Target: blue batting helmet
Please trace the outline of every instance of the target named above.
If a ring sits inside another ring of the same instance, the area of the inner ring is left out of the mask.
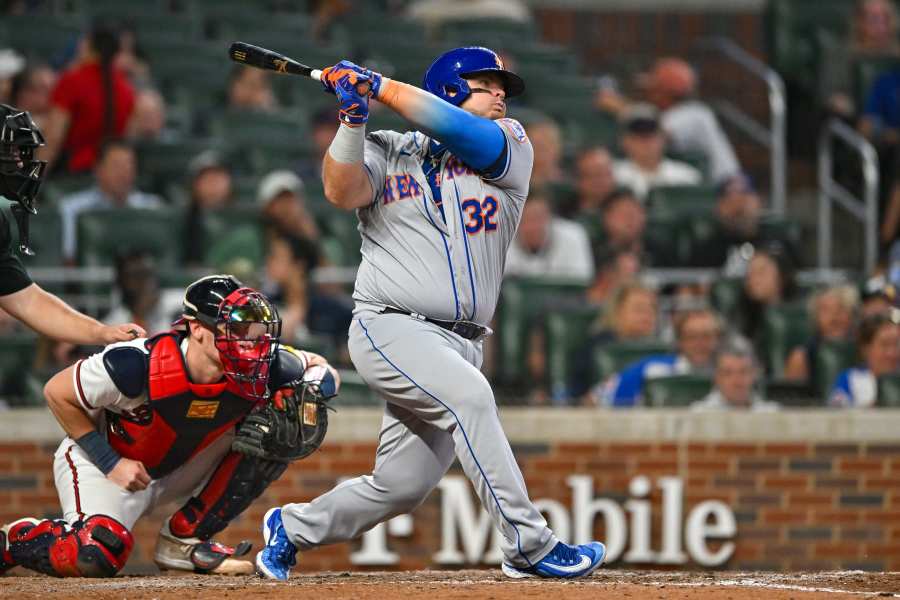
[[[446,101],[457,106],[463,103],[471,93],[470,87],[464,78],[478,73],[493,72],[502,77],[507,98],[524,93],[525,84],[521,77],[505,69],[501,58],[492,50],[482,47],[472,46],[453,49],[439,56],[426,71],[423,82],[424,88],[428,91]]]

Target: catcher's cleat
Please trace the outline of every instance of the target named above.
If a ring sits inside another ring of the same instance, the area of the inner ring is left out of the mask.
[[[9,539],[20,535],[40,522],[37,518],[24,518],[12,522],[0,528],[0,574],[4,573],[18,564],[12,557],[9,551]]]
[[[266,545],[256,556],[256,570],[259,575],[266,578],[284,581],[288,579],[290,570],[296,563],[297,548],[288,540],[281,517],[281,508],[272,508],[265,514],[263,522],[263,533]]]
[[[178,538],[169,531],[168,521],[159,534],[155,551],[154,561],[161,570],[176,570],[207,574],[234,575],[248,575],[256,572],[253,563],[235,558],[247,554],[253,546],[250,542],[244,541],[234,548],[210,540],[204,541],[197,538]]]

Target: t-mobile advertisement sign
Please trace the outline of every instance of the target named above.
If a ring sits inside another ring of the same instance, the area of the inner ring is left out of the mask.
[[[566,506],[554,499],[536,499],[535,504],[545,515],[551,528],[562,541],[579,544],[591,541],[596,518],[604,518],[608,563],[621,559],[625,563],[679,565],[692,561],[700,566],[711,567],[724,564],[734,552],[735,546],[732,540],[737,530],[734,513],[724,502],[709,499],[690,507],[683,506],[683,479],[676,477],[660,477],[655,484],[662,493],[660,547],[652,547],[652,505],[648,499],[654,482],[644,476],[635,476],[629,483],[629,499],[621,504],[611,499],[594,496],[593,477],[573,474],[566,481],[572,492],[572,506]],[[471,492],[468,480],[457,476],[447,476],[439,483],[441,528],[440,547],[433,556],[434,563],[442,565],[500,564],[500,535]],[[350,556],[354,565],[390,565],[399,562],[400,556],[390,550],[390,538],[411,536],[415,525],[412,515],[401,515],[369,531],[363,536],[361,548]]]

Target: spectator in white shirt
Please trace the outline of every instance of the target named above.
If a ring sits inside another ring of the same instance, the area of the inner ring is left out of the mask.
[[[60,200],[60,209],[62,223],[62,243],[64,259],[70,264],[74,264],[77,248],[77,218],[82,212],[99,209],[130,208],[157,208],[162,205],[159,197],[139,191],[135,187],[137,176],[137,162],[135,152],[131,144],[123,140],[114,139],[104,143],[100,150],[94,172],[96,182],[93,187],[70,195]]]
[[[661,112],[662,127],[668,136],[670,147],[677,152],[696,152],[705,156],[709,165],[711,179],[717,182],[739,172],[740,167],[733,148],[710,107],[695,97],[697,82],[696,74],[688,63],[679,58],[669,57],[657,61],[648,78],[648,98]]]
[[[693,185],[701,183],[702,177],[699,171],[688,164],[664,158],[665,137],[661,129],[658,111],[650,104],[638,104],[631,107],[626,111],[622,120],[623,132],[621,143],[627,159],[622,161],[617,161],[614,167],[614,178],[618,185],[631,188],[641,200],[645,200],[650,189],[656,186]]]
[[[520,225],[516,236],[508,251],[505,272],[506,276],[544,276],[565,277],[589,281],[593,276],[593,259],[588,236],[580,224],[553,216],[548,198],[536,194],[529,197],[524,207]]]
[[[738,337],[726,342],[716,355],[715,365],[714,386],[712,390],[707,396],[691,405],[692,410],[748,409],[758,411],[776,410],[779,404],[764,400],[756,391],[755,387],[760,375],[759,366],[751,345],[746,339]]]

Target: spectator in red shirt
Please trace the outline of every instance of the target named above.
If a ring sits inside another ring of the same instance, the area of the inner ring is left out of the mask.
[[[47,143],[44,157],[53,165],[58,163],[58,169],[73,173],[84,173],[93,169],[101,144],[108,139],[119,137],[124,133],[135,104],[135,91],[123,73],[114,63],[120,46],[119,31],[108,23],[98,22],[92,29],[79,61],[59,78],[51,97],[52,107],[45,135]]]

